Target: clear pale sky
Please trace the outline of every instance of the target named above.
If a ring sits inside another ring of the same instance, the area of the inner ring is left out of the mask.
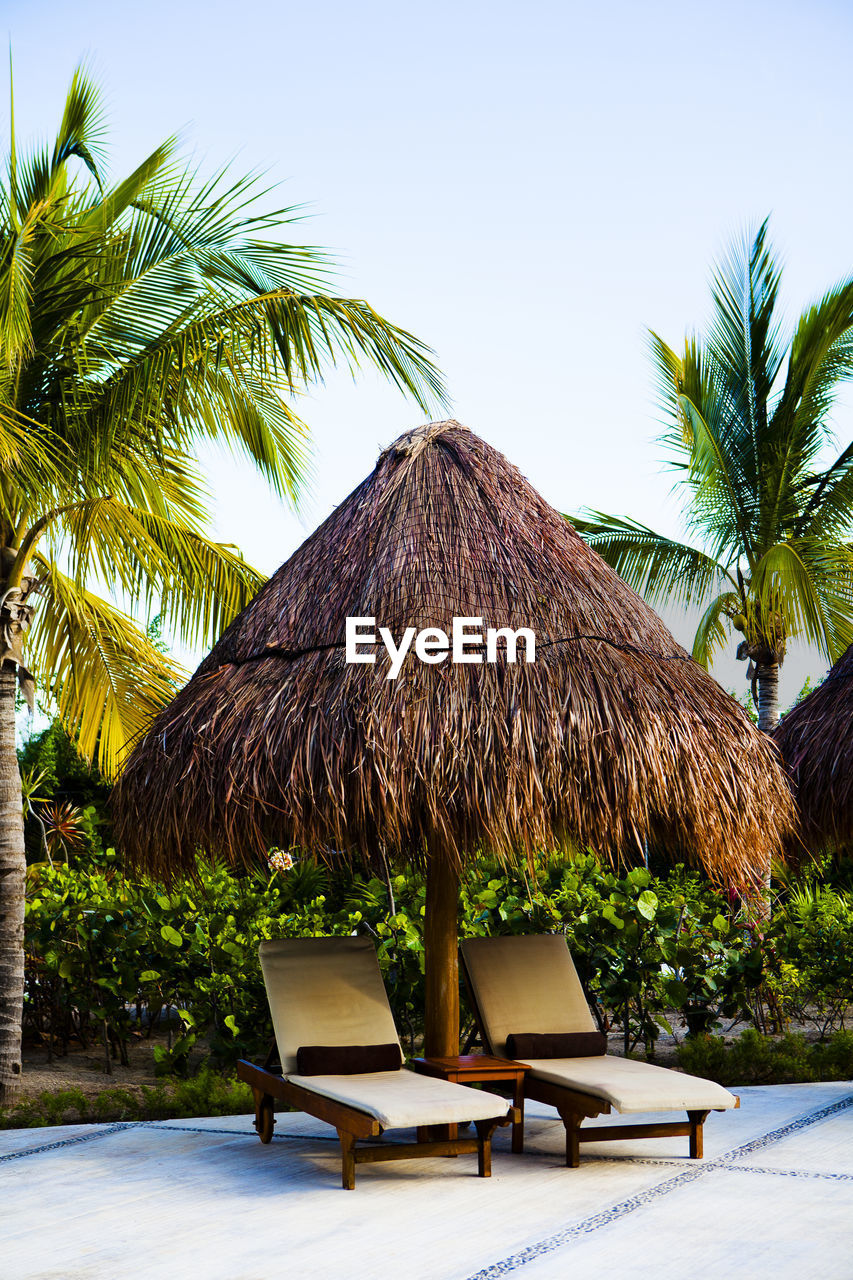
[[[633,516],[669,534],[681,536],[670,478],[661,468],[645,334],[652,326],[673,344],[708,315],[708,267],[735,231],[772,213],[771,232],[785,259],[784,297],[789,316],[853,269],[851,99],[853,8],[841,2],[677,4],[618,0],[595,10],[576,2],[403,4],[317,0],[312,4],[170,0],[128,6],[96,0],[1,0],[14,60],[18,136],[53,133],[73,66],[84,56],[105,88],[110,109],[113,173],[123,174],[175,129],[209,169],[234,157],[238,169],[264,168],[283,186],[283,203],[307,204],[310,220],[294,229],[293,239],[334,247],[343,263],[340,291],[362,297],[433,345],[453,396],[453,414],[507,454],[555,506],[569,512],[585,505]],[[218,537],[235,542],[264,571],[272,571],[369,471],[381,446],[422,419],[418,409],[368,374],[356,383],[337,374],[301,405],[314,434],[315,480],[299,516],[283,509],[251,474],[209,456]],[[818,656],[791,651],[783,673],[782,705],[793,697],[806,674],[826,668]],[[727,688],[744,689],[744,665],[720,660],[714,672]],[[844,444],[853,436],[853,395],[835,417]],[[690,645],[689,619],[667,616],[680,641]]]

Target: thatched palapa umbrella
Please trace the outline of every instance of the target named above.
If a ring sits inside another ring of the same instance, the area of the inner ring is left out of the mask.
[[[605,854],[638,857],[645,838],[728,879],[747,884],[793,826],[792,800],[772,744],[754,728],[737,704],[679,647],[655,613],[639,599],[502,455],[456,421],[428,424],[403,436],[382,453],[375,469],[263,587],[134,750],[116,793],[117,834],[126,853],[156,873],[192,866],[196,847],[246,863],[277,843],[324,855],[331,848],[381,865],[383,855],[427,867],[426,947],[427,1052],[440,1055],[458,1052],[457,916],[459,875],[467,858],[479,850],[513,858],[578,842]],[[424,661],[410,651],[394,680],[384,644],[374,645],[375,665],[346,662],[346,618],[372,618],[399,643],[406,628],[451,630],[453,617],[482,619],[468,630],[531,628],[535,635],[535,662],[510,662],[503,640],[489,662],[486,645],[466,649],[477,662]]]
[[[853,845],[853,644],[831,668],[824,682],[785,715],[773,735],[791,773],[802,825],[802,837],[806,845],[845,847]]]

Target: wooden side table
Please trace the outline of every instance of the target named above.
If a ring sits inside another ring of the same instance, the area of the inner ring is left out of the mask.
[[[415,1071],[421,1074],[465,1085],[501,1081],[511,1081],[514,1085],[512,1116],[512,1152],[517,1153],[523,1152],[524,1094],[524,1075],[530,1069],[528,1065],[517,1061],[489,1056],[472,1054],[453,1057],[414,1058],[413,1063]],[[450,1125],[448,1135],[452,1138],[457,1136],[457,1125]]]

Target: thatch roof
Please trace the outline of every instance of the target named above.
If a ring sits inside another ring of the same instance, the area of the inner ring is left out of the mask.
[[[823,683],[783,717],[773,736],[791,773],[802,824],[802,835],[806,845],[850,846],[853,842],[853,644],[831,669]]]
[[[742,884],[791,830],[794,806],[774,748],[730,697],[680,648],[656,614],[624,583],[500,453],[453,420],[410,431],[382,453],[374,470],[263,587],[134,750],[116,792],[117,837],[130,857],[158,872],[191,866],[196,847],[236,860],[251,860],[272,844],[377,857],[380,850],[418,862],[428,850],[458,863],[479,848],[510,856],[577,842],[606,854],[636,858],[644,838]],[[532,627],[538,639],[535,664],[425,665],[410,654],[397,680],[385,679],[389,661],[380,645],[375,666],[346,664],[344,642],[346,616],[372,616],[398,639],[406,626],[450,628],[452,616],[481,616],[485,627]]]

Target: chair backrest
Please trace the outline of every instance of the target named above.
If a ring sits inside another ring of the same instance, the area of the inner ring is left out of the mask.
[[[560,935],[537,935],[466,939],[460,946],[471,995],[477,1007],[480,1025],[487,1042],[485,1049],[498,1056],[506,1056],[506,1041],[509,1034],[582,1032],[597,1030],[564,937]]]
[[[342,937],[315,937],[266,941],[260,945],[259,952],[283,1073],[296,1073],[296,1051],[303,1046],[345,1046],[399,1043],[374,947],[369,938],[346,936]]]

